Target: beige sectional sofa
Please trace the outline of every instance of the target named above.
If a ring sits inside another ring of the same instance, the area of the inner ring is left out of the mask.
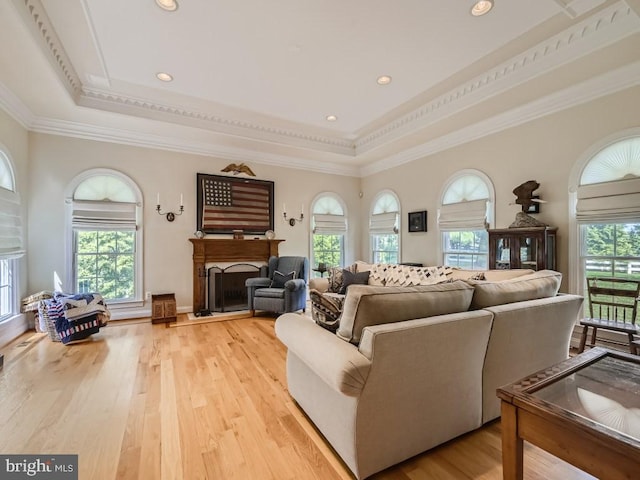
[[[557,294],[561,278],[559,272],[512,272],[495,276],[514,277],[499,281],[458,280],[434,285],[402,287],[352,285],[348,288],[339,328],[335,334],[317,325],[307,317],[297,314],[284,314],[276,320],[276,335],[287,347],[287,380],[290,393],[359,480],[478,427],[500,415],[500,405],[495,393],[497,388],[567,358],[571,333],[583,300],[581,296]],[[464,272],[457,272],[459,277],[468,278]],[[492,271],[484,278],[492,278]]]

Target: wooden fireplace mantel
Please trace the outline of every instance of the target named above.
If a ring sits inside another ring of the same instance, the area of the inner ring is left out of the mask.
[[[282,239],[261,240],[211,239],[204,239],[190,238],[189,240],[193,245],[193,312],[197,313],[206,308],[206,298],[207,278],[206,263],[220,262],[267,261],[272,256],[278,256],[278,246]]]

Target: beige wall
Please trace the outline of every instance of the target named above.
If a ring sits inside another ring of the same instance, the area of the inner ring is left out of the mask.
[[[480,170],[491,178],[496,192],[496,228],[508,227],[521,207],[509,204],[516,200],[511,190],[523,182],[533,179],[542,184],[537,192],[547,203],[543,204],[538,219],[558,228],[559,243],[558,254],[558,269],[564,273],[563,287],[567,285],[568,263],[568,182],[571,169],[590,146],[615,133],[634,127],[640,127],[640,87],[636,87],[501,132],[362,179],[362,189],[364,193],[362,215],[367,216],[372,199],[379,190],[387,188],[396,192],[402,204],[402,261],[434,265],[442,262],[437,256],[438,244],[437,209],[443,185],[456,172],[462,169],[472,168]],[[428,210],[428,233],[407,233],[406,221],[407,211]],[[361,252],[368,256],[369,241],[365,230],[362,236]]]
[[[0,109],[0,144],[12,161],[16,183],[16,188],[21,198],[21,203],[23,208],[24,230],[25,239],[27,238],[28,232],[26,217],[28,199],[29,195],[28,184],[29,163],[28,150],[28,131]],[[25,316],[21,315],[17,318],[0,324],[0,346],[7,342],[27,329],[28,323]],[[19,298],[26,296],[28,280],[27,273],[28,254],[19,260]]]
[[[50,135],[31,133],[30,141],[31,176],[29,258],[29,291],[52,289],[54,271],[69,285],[65,276],[64,192],[75,175],[92,168],[113,168],[129,176],[142,190],[144,198],[144,291],[159,292],[175,292],[178,308],[190,308],[192,303],[192,250],[190,241],[196,228],[196,173],[223,174],[219,171],[231,162],[229,160]],[[359,212],[359,178],[313,173],[274,166],[250,164],[258,179],[275,181],[275,236],[286,240],[280,246],[281,255],[310,255],[309,209],[313,198],[321,191],[332,191],[341,195],[350,212]],[[185,213],[171,223],[155,212],[156,195],[159,191],[163,210],[176,211],[179,205],[180,193],[184,195]],[[282,204],[287,203],[287,209],[297,215],[303,203],[306,211],[304,222],[293,227],[282,220]],[[352,261],[360,255],[356,250],[360,233],[357,228],[351,232],[347,243],[352,246],[346,261]]]

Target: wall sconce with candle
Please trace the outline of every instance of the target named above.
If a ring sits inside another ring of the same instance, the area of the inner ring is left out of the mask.
[[[160,202],[160,196],[158,192],[157,199],[156,210],[158,214],[166,216],[167,221],[172,222],[174,221],[177,215],[182,215],[184,210],[183,201],[183,194],[180,194],[180,204],[178,213],[168,212],[162,212]]]
[[[283,203],[283,216],[284,220],[288,222],[291,227],[295,226],[296,222],[302,222],[304,218],[304,205],[301,206],[300,218],[287,218],[286,208],[286,204]]]

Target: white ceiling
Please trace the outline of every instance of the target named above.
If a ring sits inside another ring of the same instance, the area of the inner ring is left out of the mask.
[[[640,37],[639,0],[497,0],[493,11],[478,19],[469,15],[472,0],[327,0],[321,1],[295,0],[261,1],[179,0],[179,9],[171,14],[157,7],[154,0],[6,0],[0,3],[0,105],[31,130],[142,145],[245,160],[356,175],[371,173],[451,145],[495,131],[499,116],[511,115],[513,124],[533,108],[539,116],[556,109],[560,99],[573,98],[575,103],[640,83],[640,49],[632,46]],[[600,65],[614,45],[619,59],[610,65]],[[160,70],[172,74],[175,81],[164,84],[154,76]],[[380,74],[393,77],[391,85],[380,86],[375,81]],[[590,91],[581,97],[571,90],[579,84]],[[326,122],[329,113],[338,116],[337,122]],[[582,76],[562,74],[569,67]],[[548,98],[548,109],[535,104]]]

